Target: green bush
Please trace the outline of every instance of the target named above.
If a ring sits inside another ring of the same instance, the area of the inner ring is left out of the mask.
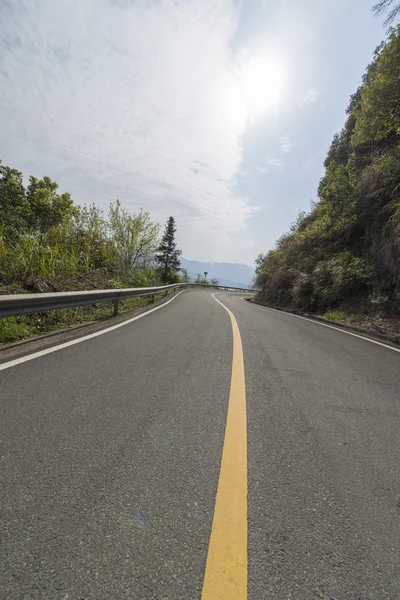
[[[107,217],[95,205],[76,207],[69,193],[59,193],[57,184],[45,175],[41,180],[31,176],[28,187],[24,188],[22,172],[0,164],[0,294],[35,292],[56,292],[89,289],[100,289],[155,286],[159,284],[159,270],[154,257],[160,245],[160,226],[152,221],[149,213],[141,210],[136,214],[130,214],[118,201],[111,203]],[[56,311],[14,319],[0,319],[0,342],[10,341],[110,315],[112,310],[111,304],[105,303],[97,305]],[[121,303],[121,311],[151,302],[151,297],[126,300]],[[171,271],[172,281],[179,280],[177,276]]]

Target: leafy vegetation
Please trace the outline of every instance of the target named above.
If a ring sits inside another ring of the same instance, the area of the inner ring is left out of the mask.
[[[118,200],[110,205],[107,216],[96,205],[76,206],[68,193],[60,193],[57,184],[48,177],[39,178],[30,177],[28,186],[24,188],[22,172],[0,163],[0,294],[35,292],[44,292],[158,285],[163,281],[175,282],[181,279],[177,274],[179,262],[169,261],[167,271],[156,262],[156,254],[160,246],[160,226],[152,221],[149,213],[141,210],[136,214],[130,214]],[[56,311],[42,315],[0,320],[0,341],[8,341],[97,318],[110,315],[111,306],[100,305]],[[151,300],[139,298],[122,302],[122,309],[141,305]]]
[[[395,30],[391,30],[386,41],[379,46],[363,78],[362,85],[350,99],[346,122],[341,132],[334,136],[325,161],[325,172],[318,189],[319,200],[308,214],[301,214],[288,232],[279,239],[274,249],[256,260],[256,285],[260,290],[259,299],[268,304],[306,311],[341,315],[341,321],[355,310],[367,314],[387,315],[397,313],[400,308],[400,26]]]

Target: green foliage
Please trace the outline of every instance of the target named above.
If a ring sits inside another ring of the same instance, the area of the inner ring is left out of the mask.
[[[26,319],[11,317],[7,319],[0,319],[0,342],[8,342],[24,338],[34,333],[34,330],[27,325]]]
[[[165,283],[172,282],[177,276],[177,272],[180,268],[180,263],[179,258],[181,251],[177,249],[175,239],[176,227],[174,218],[172,216],[168,219],[162,239],[162,240],[155,258],[159,265],[159,269],[162,281]]]
[[[22,174],[18,171],[0,164],[0,293],[44,292],[117,287],[130,287],[151,286],[159,283],[159,276],[155,260],[155,254],[160,244],[160,226],[153,222],[148,212],[141,210],[136,214],[131,214],[117,201],[111,204],[107,218],[95,205],[77,207],[68,193],[59,193],[57,184],[46,176],[41,179],[31,177],[25,190]],[[100,318],[110,314],[110,306],[103,305],[56,311],[42,315],[0,320],[0,341],[4,342],[94,318]],[[171,278],[175,277],[177,250],[168,262]],[[121,307],[138,306],[149,301],[134,300],[121,303]]]
[[[28,212],[28,205],[23,184],[23,178],[22,173],[7,166],[2,165],[0,160],[0,225],[3,235],[12,236],[20,227],[25,225]]]
[[[375,59],[372,64],[368,67],[361,92],[360,104],[354,109],[354,116],[356,120],[354,131],[351,139],[353,146],[365,143],[379,142],[393,134],[400,134],[400,44],[399,29],[391,33],[387,41],[376,50]]]
[[[339,323],[350,324],[357,322],[357,316],[352,314],[348,314],[347,312],[339,310],[332,310],[325,313],[320,316],[328,320],[334,321]]]
[[[324,311],[333,310],[349,301],[372,307],[377,306],[373,298],[386,297],[385,310],[390,306],[397,306],[400,298],[400,44],[400,28],[390,33],[388,40],[378,48],[363,80],[363,84],[351,98],[346,123],[340,134],[335,135],[325,162],[325,172],[318,189],[319,200],[308,214],[300,214],[288,233],[279,238],[275,249],[257,257],[255,286],[261,290],[260,299],[269,304],[303,310]]]
[[[0,164],[0,221],[2,225],[2,235],[7,238],[11,238],[18,234],[21,230],[32,229],[43,233],[54,227],[68,224],[72,218],[78,214],[78,210],[74,205],[70,195],[66,193],[62,194],[57,193],[58,185],[47,176],[40,180],[31,176],[28,188],[24,189],[22,174],[15,169]]]
[[[45,232],[54,227],[69,223],[72,217],[78,212],[69,193],[57,194],[58,185],[46,176],[39,180],[31,175],[29,184],[26,191],[26,195],[29,207],[27,217],[28,225],[38,231]]]
[[[159,245],[159,225],[152,222],[149,213],[141,210],[137,215],[130,215],[127,210],[122,208],[118,199],[117,202],[110,205],[109,220],[109,225],[110,237],[113,242],[116,255],[116,266],[122,275],[133,274],[138,266],[142,272],[146,271],[152,262],[153,256]]]
[[[369,264],[365,258],[358,257],[347,250],[324,261],[320,261],[313,271],[313,294],[315,303],[319,306],[330,305],[335,304],[349,296],[357,296],[369,287],[374,268]]]

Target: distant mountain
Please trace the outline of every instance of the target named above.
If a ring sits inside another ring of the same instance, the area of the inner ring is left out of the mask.
[[[254,276],[254,269],[248,265],[239,263],[209,262],[203,262],[185,259],[184,257],[180,257],[181,267],[187,269],[192,279],[196,279],[198,273],[200,273],[202,277],[205,271],[208,272],[207,279],[216,278],[219,280],[220,284],[229,286],[246,287],[250,285]]]

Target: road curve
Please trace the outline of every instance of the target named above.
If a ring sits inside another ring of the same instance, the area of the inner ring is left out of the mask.
[[[231,318],[207,290],[192,290],[150,315],[100,336],[0,371],[1,507],[2,568],[0,574],[0,599],[115,600],[201,599],[220,472],[230,395],[233,345]],[[219,293],[215,295],[236,318],[243,346],[247,413],[247,461],[248,599],[313,600],[396,600],[400,599],[400,353],[342,332],[245,302],[237,294]]]

